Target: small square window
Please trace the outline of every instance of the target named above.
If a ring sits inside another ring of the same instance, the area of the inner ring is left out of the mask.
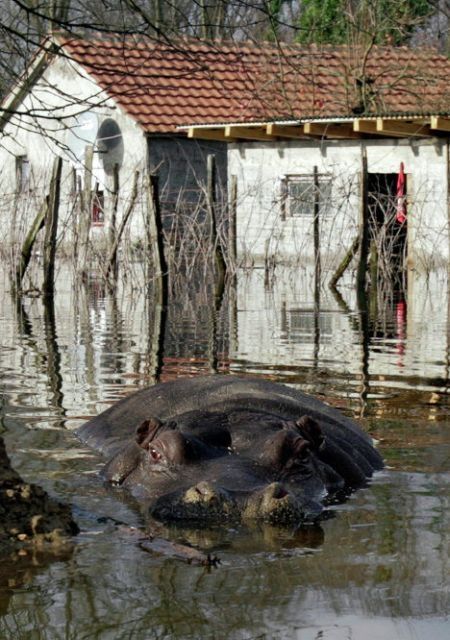
[[[319,176],[316,187],[314,176],[308,175],[292,175],[285,178],[284,193],[284,206],[285,214],[289,217],[295,217],[314,216],[316,200],[319,207],[319,212],[326,215],[329,210],[331,201],[331,178],[324,176]]]

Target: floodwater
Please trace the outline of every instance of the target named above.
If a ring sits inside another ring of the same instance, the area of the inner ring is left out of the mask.
[[[2,391],[0,429],[15,469],[27,480],[36,482],[62,501],[71,502],[81,533],[63,554],[38,551],[0,561],[0,638],[10,639],[109,639],[196,638],[336,640],[351,639],[377,640],[444,639],[450,638],[450,432],[449,409],[450,323],[446,273],[411,274],[406,299],[388,299],[368,315],[359,312],[352,288],[344,281],[337,297],[326,288],[314,292],[313,274],[303,269],[239,272],[228,288],[220,309],[215,311],[207,288],[179,282],[165,318],[163,340],[157,341],[154,305],[146,297],[139,266],[133,264],[126,281],[121,280],[113,295],[95,281],[73,288],[69,269],[59,272],[53,313],[31,294],[17,304],[10,295],[6,274],[0,274],[0,387]],[[209,530],[168,529],[166,537],[217,555],[222,563],[216,568],[195,567],[177,559],[146,552],[114,522],[144,526],[138,508],[119,491],[109,491],[97,478],[101,460],[77,441],[72,430],[126,394],[161,379],[212,372],[270,377],[321,397],[356,418],[376,438],[387,463],[368,488],[356,492],[347,503],[333,507],[334,515],[319,526],[295,530],[256,526],[250,530],[224,526]]]

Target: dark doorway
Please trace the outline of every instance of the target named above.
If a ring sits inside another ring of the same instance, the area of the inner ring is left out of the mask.
[[[406,217],[406,175],[404,181],[403,195],[399,195],[399,173],[369,173],[368,180],[368,202],[370,226],[371,254],[371,278],[377,278],[377,287],[381,284],[385,286],[389,283],[388,289],[392,288],[394,292],[406,291],[407,224]]]

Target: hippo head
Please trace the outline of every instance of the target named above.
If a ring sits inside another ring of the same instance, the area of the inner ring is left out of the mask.
[[[110,407],[78,429],[79,436],[87,443],[111,458],[104,468],[103,475],[107,481],[125,487],[148,507],[151,513],[162,520],[219,521],[234,519],[261,519],[276,523],[298,522],[318,515],[324,502],[346,497],[350,491],[365,485],[374,472],[383,467],[383,461],[369,437],[357,424],[334,409],[294,388],[263,380],[232,375],[215,375],[181,379],[139,390]],[[149,411],[158,418],[149,416]]]
[[[142,422],[136,430],[134,441],[114,456],[104,468],[103,475],[108,481],[126,486],[139,498],[145,497],[152,517],[164,521],[182,521],[215,522],[256,519],[279,524],[296,523],[317,518],[322,510],[320,503],[326,492],[314,458],[316,443],[306,439],[295,423],[280,421],[271,431],[256,439],[253,451],[233,451],[230,433],[221,424],[220,431],[201,428],[182,431],[176,421],[162,422],[154,417]]]

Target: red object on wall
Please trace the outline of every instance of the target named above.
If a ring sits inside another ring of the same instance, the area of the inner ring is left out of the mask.
[[[399,356],[397,363],[398,367],[404,367],[403,357],[405,352],[406,331],[407,313],[407,306],[405,301],[403,300],[396,303],[396,326],[397,334],[396,332],[397,341],[396,350]]]
[[[406,177],[404,171],[404,164],[402,161],[400,164],[400,170],[397,178],[396,199],[396,221],[401,224],[405,222],[407,218],[406,193]]]

